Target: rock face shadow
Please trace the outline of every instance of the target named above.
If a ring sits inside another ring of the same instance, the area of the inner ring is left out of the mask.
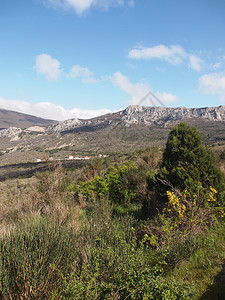
[[[201,297],[199,300],[224,300],[225,298],[225,258],[221,263],[222,269],[220,273],[214,278],[214,283],[208,289]]]

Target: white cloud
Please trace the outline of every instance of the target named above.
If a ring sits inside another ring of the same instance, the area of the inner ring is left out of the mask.
[[[212,70],[213,68],[214,70],[222,68],[222,63],[220,62],[216,63],[212,66]]]
[[[80,65],[74,65],[71,69],[69,74],[68,77],[76,78],[81,76],[82,82],[87,83],[96,83],[96,79],[94,77],[93,79],[93,74],[89,69],[85,67],[81,67]]]
[[[219,95],[221,101],[225,101],[225,72],[219,73],[218,73],[214,72],[216,73],[206,74],[204,75],[199,78],[199,82],[198,80],[200,90],[205,94]]]
[[[126,0],[43,0],[46,4],[53,7],[62,9],[67,11],[71,11],[72,10],[77,14],[81,16],[84,12],[89,10],[93,7],[99,7],[104,9],[108,9],[110,6],[115,5],[124,5],[125,1]],[[130,7],[133,3],[133,0],[128,0],[128,4]]]
[[[169,47],[167,47],[163,45],[158,45],[151,48],[146,48],[142,47],[134,49],[131,50],[128,55],[129,58],[142,59],[153,59],[155,58],[164,60],[172,64],[176,65],[182,63],[184,58],[186,57],[186,53],[182,47],[178,45],[173,45]]]
[[[144,105],[151,104],[160,105],[160,104],[156,99],[152,99],[152,103],[149,98],[149,97],[144,101],[142,102],[143,98],[151,91],[151,88],[146,84],[141,83],[135,84],[133,84],[128,80],[129,79],[119,72],[116,72],[111,79],[114,85],[118,86],[121,90],[127,93],[131,98],[129,102],[131,104],[137,105],[138,104]],[[163,104],[166,105],[173,102],[179,101],[177,97],[171,94],[167,93],[156,93],[156,95]]]
[[[45,76],[49,82],[50,81],[57,80],[59,77],[62,71],[60,68],[60,62],[56,59],[47,54],[41,54],[36,56],[36,72]],[[88,68],[84,67],[81,66],[77,64],[72,67],[67,77],[75,78],[80,77],[83,83],[95,83],[98,81],[92,76],[94,75]]]
[[[162,93],[156,93],[156,95],[160,100],[163,104],[167,105],[171,103],[179,102],[179,101],[178,97],[172,94],[168,93],[164,93],[166,92]]]
[[[73,108],[69,110],[67,110],[61,106],[48,102],[41,102],[34,104],[30,103],[26,101],[14,100],[6,100],[0,97],[0,108],[19,112],[32,115],[43,118],[56,120],[60,121],[69,119],[73,118],[77,118],[86,119],[91,118],[105,114],[111,112],[111,111],[107,109],[91,110],[85,110],[77,108]]]
[[[133,7],[134,5],[134,0],[129,0],[128,2],[128,6]]]
[[[94,0],[64,0],[66,1],[62,1],[64,6],[67,10],[67,8],[69,9],[71,8],[75,10],[77,14],[81,15],[84,12],[82,11],[89,10],[91,6],[92,5],[93,5]]]
[[[177,65],[181,64],[185,62],[185,60],[189,60],[189,65],[192,69],[196,71],[200,71],[202,67],[203,63],[203,60],[196,56],[192,54],[188,54],[181,46],[177,45],[172,45],[168,47],[164,45],[158,45],[150,48],[140,47],[138,47],[133,49],[129,51],[128,56],[130,58],[142,60],[140,59],[158,59],[163,60],[173,65]]]
[[[198,72],[200,72],[202,68],[203,64],[203,60],[198,57],[194,55],[189,55],[189,64],[190,68]]]
[[[125,92],[129,95],[131,96],[131,101],[130,99],[131,104],[135,104],[139,103],[144,96],[149,92],[150,88],[147,84],[139,83],[135,85],[130,82],[127,77],[126,77],[119,72],[117,72],[113,74],[112,80],[113,84],[119,87],[120,89],[121,90]]]
[[[46,54],[41,54],[37,56],[36,57],[36,73],[44,75],[47,79],[49,81],[53,81],[58,79],[62,71],[60,68],[60,62],[56,59],[52,58],[50,55]]]

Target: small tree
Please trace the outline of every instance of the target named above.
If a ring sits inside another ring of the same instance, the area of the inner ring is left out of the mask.
[[[219,192],[224,191],[224,179],[223,175],[217,167],[214,154],[210,149],[205,147],[202,143],[202,139],[195,126],[189,126],[184,121],[174,127],[170,132],[163,155],[163,162],[159,174],[159,178],[162,182],[170,184],[175,187],[182,191],[186,189],[194,191],[199,184],[204,188],[209,188],[210,186],[214,188]]]

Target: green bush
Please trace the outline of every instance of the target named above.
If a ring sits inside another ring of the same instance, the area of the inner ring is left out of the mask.
[[[107,198],[114,203],[121,204],[127,206],[133,202],[141,202],[144,195],[146,191],[146,176],[147,168],[140,165],[136,165],[131,162],[123,165],[114,166],[110,166],[106,172],[101,176],[97,175],[92,179],[88,181],[81,181],[77,183],[79,184],[72,186],[75,192],[75,196],[79,203],[83,200],[90,202],[94,200],[94,199]]]
[[[145,179],[141,173],[141,168],[133,163],[128,163],[124,165],[120,165],[116,167],[110,167],[105,176],[108,183],[109,189],[109,199],[113,202],[127,205],[133,201],[137,201],[141,194],[139,189],[143,186],[143,182]]]

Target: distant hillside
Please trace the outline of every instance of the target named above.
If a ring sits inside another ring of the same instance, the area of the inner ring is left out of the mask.
[[[31,126],[38,126],[36,125],[42,126],[46,126],[51,125],[57,123],[56,121],[52,120],[45,119],[26,114],[21,113],[13,111],[2,109],[0,109],[0,129],[5,129],[11,127],[17,127],[23,129],[24,129]]]
[[[157,107],[130,106],[124,110],[115,113],[111,113],[87,120],[74,119],[58,122],[51,121],[13,112],[4,111],[0,111],[0,116],[1,122],[8,121],[3,126],[7,129],[0,130],[0,165],[22,162],[34,162],[43,158],[43,153],[48,153],[56,159],[64,159],[72,156],[79,157],[83,157],[87,156],[96,157],[100,154],[112,155],[119,153],[128,153],[138,149],[143,149],[154,146],[160,147],[164,147],[171,127],[177,123],[185,120],[190,125],[195,125],[201,133],[204,143],[209,145],[216,144],[225,144],[225,106],[198,108],[179,108]],[[1,114],[5,118],[1,120]]]

